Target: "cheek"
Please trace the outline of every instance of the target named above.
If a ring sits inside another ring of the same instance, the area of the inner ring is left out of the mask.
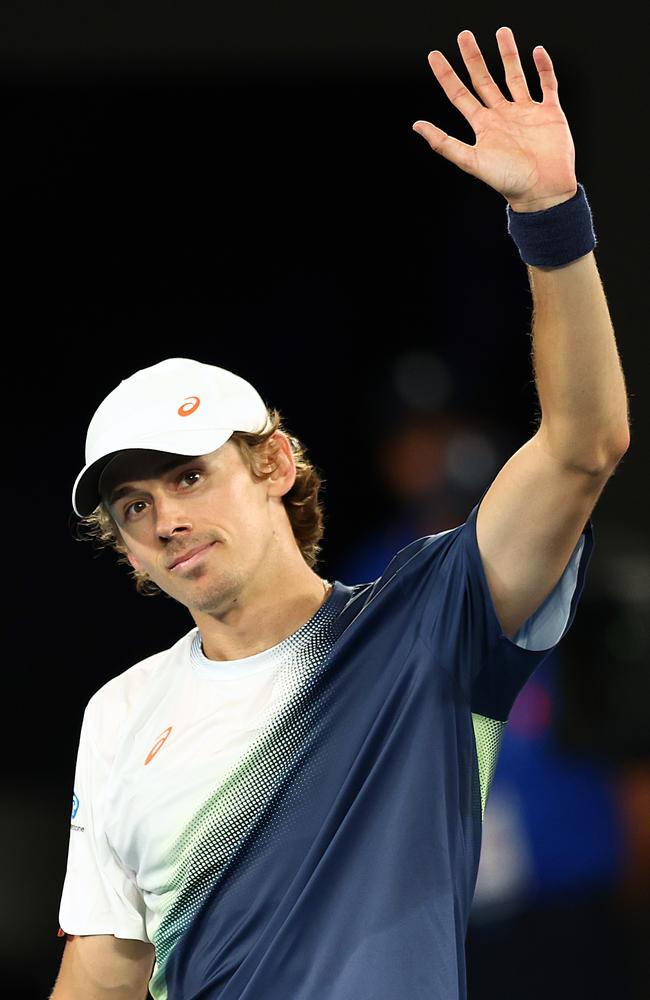
[[[255,547],[257,541],[262,537],[270,527],[269,510],[264,496],[258,491],[249,489],[236,491],[229,499],[229,510],[232,512],[230,522],[238,535],[241,541]]]
[[[130,550],[127,554],[128,561],[135,570],[140,570],[143,568],[142,565],[134,554]]]
[[[126,557],[134,570],[144,570],[145,567],[139,556],[138,549],[142,547],[138,543],[137,539],[131,538],[125,535],[121,530],[119,536],[121,544],[127,548]]]

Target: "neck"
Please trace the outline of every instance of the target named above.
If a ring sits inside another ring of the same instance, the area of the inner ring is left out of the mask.
[[[293,633],[310,620],[329,597],[333,589],[333,584],[310,571],[307,585],[298,592],[287,594],[281,586],[259,595],[253,605],[242,606],[240,595],[225,597],[226,605],[225,611],[207,612],[192,611],[193,616],[201,634],[203,653],[210,659],[222,661],[245,658],[268,649]]]

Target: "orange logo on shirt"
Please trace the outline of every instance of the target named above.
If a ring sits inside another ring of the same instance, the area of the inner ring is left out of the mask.
[[[144,762],[146,766],[161,749],[172,730],[172,726],[170,725],[157,737]]]
[[[196,411],[200,404],[200,398],[196,396],[188,396],[183,402],[177,411],[179,416],[187,416]]]

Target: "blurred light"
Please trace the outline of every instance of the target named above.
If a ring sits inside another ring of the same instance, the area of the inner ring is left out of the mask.
[[[497,451],[492,442],[484,435],[478,432],[470,431],[464,431],[455,435],[447,447],[446,458],[447,470],[449,478],[464,487],[470,489],[480,487],[492,479],[497,469]]]
[[[650,603],[650,560],[646,555],[642,556],[633,551],[611,556],[609,574],[613,591],[619,599],[635,603]]]
[[[411,409],[426,412],[434,412],[443,408],[450,398],[453,386],[453,380],[448,367],[441,359],[432,352],[426,351],[413,351],[400,356],[395,363],[393,371],[395,390],[401,402]]]
[[[508,786],[492,787],[487,803],[483,824],[482,846],[472,907],[472,918],[474,922],[501,919],[509,912],[518,910],[529,891],[533,876],[533,864],[526,831],[523,825],[521,805],[516,791]]]
[[[517,697],[509,716],[509,731],[516,736],[532,740],[538,738],[548,730],[551,722],[553,707],[550,693],[539,683],[533,679],[529,680]]]

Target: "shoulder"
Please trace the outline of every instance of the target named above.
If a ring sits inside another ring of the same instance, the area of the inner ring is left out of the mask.
[[[450,552],[454,550],[454,544],[459,538],[463,538],[470,526],[470,516],[466,521],[457,526],[443,530],[437,533],[420,536],[398,550],[390,561],[382,575],[382,580],[388,580],[394,575],[407,576],[411,572],[418,572],[422,566],[436,561],[441,566]]]
[[[151,700],[155,700],[169,685],[168,673],[178,670],[178,657],[182,656],[194,633],[193,628],[170,647],[156,652],[135,663],[102,685],[89,699],[84,710],[83,727],[92,732],[92,737],[97,746],[110,745],[114,747],[119,741],[119,737]]]

